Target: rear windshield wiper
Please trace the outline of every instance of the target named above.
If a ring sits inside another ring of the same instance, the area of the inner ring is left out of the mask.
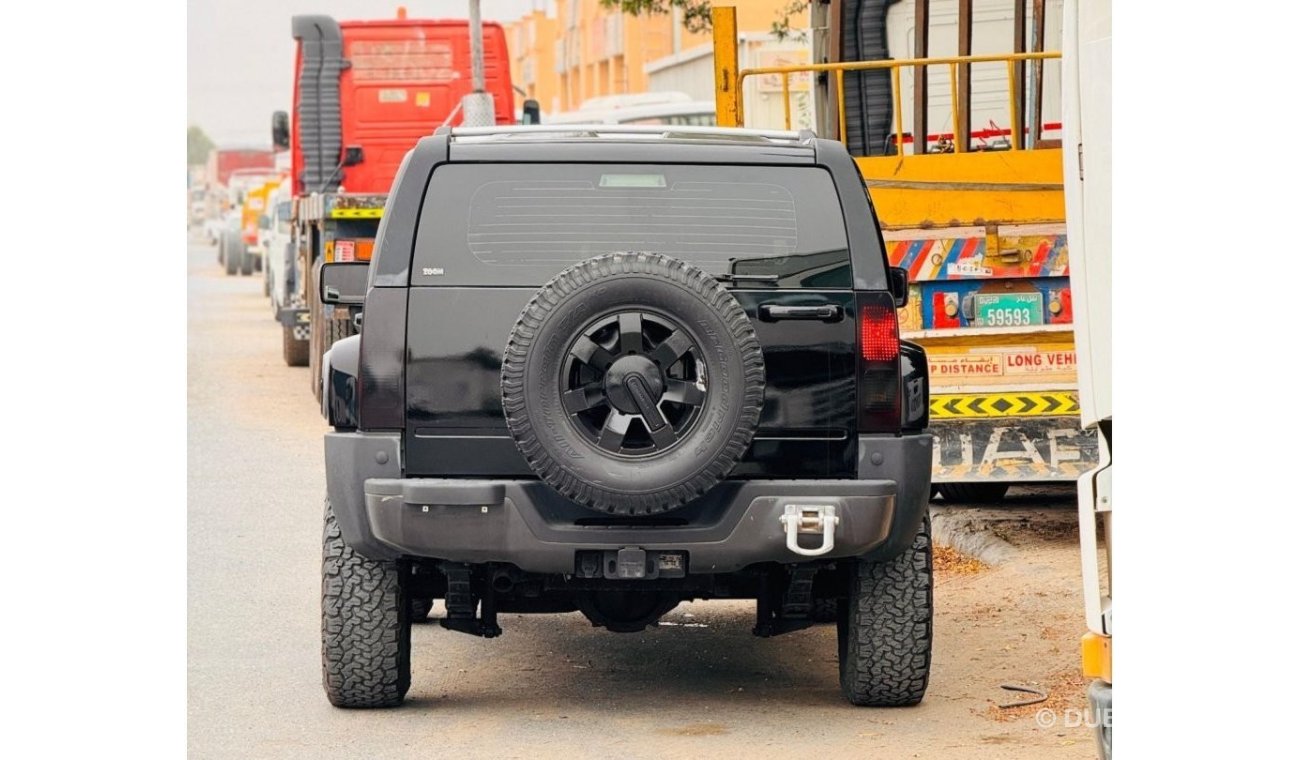
[[[723,273],[714,275],[715,279],[725,282],[734,282],[743,280],[748,281],[771,282],[775,282],[779,281],[779,275],[773,274],[757,274],[735,273]]]

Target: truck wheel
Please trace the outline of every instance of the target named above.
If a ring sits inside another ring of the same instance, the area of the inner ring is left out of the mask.
[[[283,357],[287,366],[294,367],[308,366],[310,342],[306,340],[299,340],[295,338],[295,326],[282,326]]]
[[[876,562],[856,560],[850,572],[850,585],[847,604],[841,604],[837,626],[841,691],[850,703],[860,706],[903,706],[919,704],[927,688],[931,659],[933,615],[932,549],[928,514],[910,548],[891,560]]]
[[[813,600],[811,617],[815,622],[824,623],[836,622],[838,613],[838,600],[833,598],[819,598]]]
[[[232,240],[230,234],[223,237],[224,263],[226,275],[231,276],[236,275],[240,266],[240,258],[242,250],[242,241],[236,241]]]
[[[212,241],[217,249],[217,257],[219,265],[224,266],[225,262],[225,248],[226,246],[224,234],[220,234]]]
[[[253,274],[255,257],[247,251],[246,247],[240,245],[240,274],[245,276]]]
[[[410,685],[410,608],[398,563],[369,560],[354,552],[343,540],[328,498],[325,503],[322,574],[322,659],[324,688],[331,703],[337,707],[353,708],[397,706],[401,704]]]
[[[234,274],[239,272],[239,260],[235,258],[235,245],[229,234],[221,233],[221,261],[225,266],[226,270],[226,274]]]
[[[936,486],[939,494],[943,496],[946,501],[985,504],[1000,502],[1005,496],[1009,488],[1009,483],[943,483]]]
[[[432,611],[434,599],[430,598],[411,598],[411,615],[413,623],[420,623],[427,622],[429,616]]]
[[[335,343],[343,339],[356,334],[356,330],[351,320],[331,319],[324,320],[326,326],[325,337],[322,348],[322,354],[326,351]]]
[[[594,510],[623,515],[656,514],[680,507],[708,491],[729,473],[752,442],[763,403],[766,376],[763,355],[752,324],[734,296],[705,271],[687,262],[656,253],[613,253],[590,258],[559,273],[530,299],[511,331],[502,363],[502,400],[509,431],[533,471],[560,494]]]
[[[263,275],[262,279],[263,285],[263,296],[270,299],[271,293],[271,283],[269,273],[265,268],[262,269]]]

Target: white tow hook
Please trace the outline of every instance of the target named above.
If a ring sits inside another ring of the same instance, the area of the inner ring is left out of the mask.
[[[787,547],[790,551],[803,556],[817,556],[830,552],[834,546],[834,531],[839,522],[835,505],[809,505],[787,504],[783,514],[779,519],[785,530]],[[816,534],[821,532],[822,542],[818,548],[806,549],[799,546],[797,538],[799,534]]]

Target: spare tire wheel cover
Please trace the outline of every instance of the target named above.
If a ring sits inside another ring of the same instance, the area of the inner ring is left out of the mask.
[[[751,443],[762,407],[765,380],[762,351],[749,318],[734,297],[706,271],[679,259],[656,253],[611,253],[570,266],[542,287],[527,304],[510,334],[502,364],[502,399],[509,430],[523,456],[541,479],[569,499],[598,511],[627,515],[654,514],[679,507],[702,495],[729,474]]]

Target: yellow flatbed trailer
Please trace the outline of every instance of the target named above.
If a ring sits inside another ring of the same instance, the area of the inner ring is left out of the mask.
[[[909,303],[899,314],[902,337],[925,346],[930,363],[931,425],[935,435],[933,480],[944,497],[975,501],[999,500],[1010,483],[1074,481],[1098,463],[1097,431],[1080,427],[1078,388],[1063,178],[1064,159],[1058,124],[1043,120],[1044,91],[1059,102],[1059,52],[1043,50],[1045,16],[1055,5],[1036,2],[1033,15],[1025,15],[1025,0],[1015,2],[1019,29],[1012,52],[970,55],[970,36],[976,18],[970,0],[957,0],[957,55],[927,57],[929,0],[918,0],[910,11],[906,2],[893,5],[921,20],[913,47],[921,57],[835,62],[840,45],[814,51],[813,58],[827,63],[740,69],[733,8],[714,5],[715,92],[719,126],[781,126],[746,124],[745,85],[750,77],[780,78],[785,127],[792,128],[791,81],[815,78],[815,116],[821,135],[877,147],[853,153],[881,224],[890,264],[909,270]],[[853,140],[853,103],[845,102],[861,77],[888,84],[884,104],[890,109],[884,140]],[[842,28],[843,1],[813,5],[814,29]],[[1005,106],[989,128],[971,129],[973,71],[983,90],[977,92],[981,117],[988,117],[991,99]],[[925,132],[927,122],[948,125],[949,131]]]

